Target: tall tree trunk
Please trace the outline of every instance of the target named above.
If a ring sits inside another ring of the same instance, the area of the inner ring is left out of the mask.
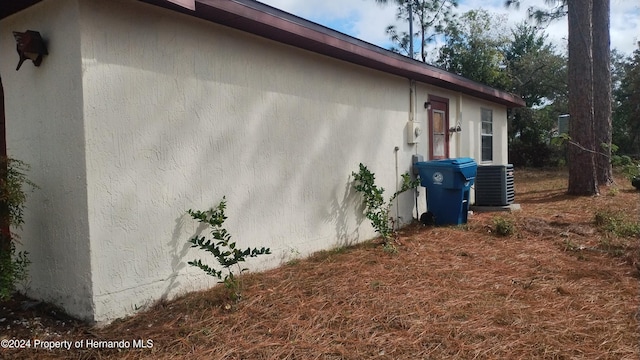
[[[571,141],[568,148],[569,176],[568,193],[574,195],[597,195],[598,191],[595,157],[596,152],[594,130],[593,78],[592,35],[591,23],[592,1],[576,0],[568,0],[568,48],[569,52],[568,67],[569,110],[571,116],[569,130]]]
[[[613,184],[611,163],[612,119],[612,105],[610,45],[610,0],[593,0],[592,23],[593,45],[593,55],[594,125],[597,149],[601,152],[596,156],[597,180],[600,185],[609,185]]]

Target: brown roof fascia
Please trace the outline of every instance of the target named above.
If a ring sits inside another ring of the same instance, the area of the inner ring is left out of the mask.
[[[196,12],[192,11],[165,0],[139,0],[240,30],[286,44],[359,65],[470,95],[511,107],[521,107],[525,105],[524,101],[518,96],[478,83],[457,75],[392,52],[382,48],[280,10],[253,0],[196,0]],[[0,19],[22,10],[41,0],[13,0],[0,3]]]
[[[0,5],[0,20],[5,18],[11,15],[27,8],[41,1],[42,0],[0,0],[2,2]],[[27,29],[13,29],[22,31]]]
[[[467,94],[504,105],[508,107],[521,107],[526,104],[520,97],[470,80],[460,76],[392,52],[377,46],[261,3],[251,0],[196,0],[196,11],[193,12],[183,8],[178,11],[276,41],[331,57],[392,74]],[[175,8],[176,6],[162,0],[140,0],[162,6]]]

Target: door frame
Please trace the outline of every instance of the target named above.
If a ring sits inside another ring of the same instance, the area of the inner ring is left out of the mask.
[[[449,100],[450,99],[430,94],[428,96],[428,102],[431,106],[428,110],[429,152],[429,160],[449,158],[450,154],[449,119]],[[434,157],[434,144],[433,111],[435,110],[444,111],[444,157]]]

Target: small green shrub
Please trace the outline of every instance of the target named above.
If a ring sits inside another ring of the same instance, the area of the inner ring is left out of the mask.
[[[511,219],[499,216],[493,218],[493,222],[494,228],[495,233],[500,236],[512,236],[516,232],[516,227],[513,220]]]
[[[607,232],[619,237],[627,237],[640,236],[640,223],[628,220],[623,212],[618,212],[607,210],[598,210],[594,216],[594,222],[596,226],[603,231]]]
[[[632,158],[627,155],[617,155],[615,154],[611,156],[611,162],[612,166],[617,167],[632,165],[636,165]]]
[[[0,300],[5,300],[11,297],[16,287],[17,283],[27,278],[27,271],[30,263],[27,251],[16,252],[16,246],[17,236],[6,231],[11,226],[20,229],[24,222],[23,217],[28,190],[34,191],[38,187],[27,178],[26,174],[30,168],[27,164],[19,160],[5,158],[0,160],[0,277]]]
[[[398,249],[393,243],[389,242],[383,245],[383,251],[389,254],[394,255],[398,254]]]
[[[365,207],[364,214],[371,223],[375,230],[382,237],[385,251],[393,253],[398,252],[392,242],[394,235],[394,230],[393,221],[390,215],[391,206],[394,200],[402,193],[408,190],[416,188],[419,184],[419,180],[416,179],[412,180],[410,174],[406,173],[401,175],[403,182],[400,190],[394,193],[386,204],[383,195],[385,190],[375,184],[375,175],[364,165],[360,162],[359,167],[359,172],[352,172],[356,191],[362,194]]]
[[[575,243],[568,239],[564,239],[566,240],[563,240],[564,247],[564,251],[578,252],[585,249],[584,248],[584,247]]]
[[[619,168],[622,174],[630,181],[634,179],[635,178],[640,177],[640,165],[636,163],[632,164],[623,166],[619,167]]]
[[[4,251],[0,252],[0,301],[9,299],[15,290],[15,285],[19,282],[27,279],[28,275],[28,267],[31,262],[27,257],[28,253],[27,251],[16,252],[15,244],[11,241],[9,252]]]
[[[619,148],[616,144],[611,144],[611,160],[610,160],[612,167],[618,170],[630,181],[640,176],[640,162],[633,159],[627,155],[618,155],[617,152]]]
[[[194,211],[189,208],[188,213],[195,220],[207,225],[211,228],[212,241],[203,237],[194,236],[190,241],[192,247],[197,247],[210,253],[215,257],[218,262],[226,271],[223,278],[222,270],[217,270],[204,263],[200,259],[187,262],[188,264],[199,268],[207,274],[217,278],[223,283],[229,292],[230,298],[235,301],[239,300],[241,296],[241,284],[240,280],[234,273],[232,267],[237,266],[239,274],[247,270],[240,267],[240,263],[245,261],[249,257],[255,257],[266,254],[271,254],[270,249],[266,247],[241,250],[236,248],[236,243],[231,241],[231,236],[223,226],[225,219],[226,199],[224,196],[223,199],[217,206],[206,211]]]

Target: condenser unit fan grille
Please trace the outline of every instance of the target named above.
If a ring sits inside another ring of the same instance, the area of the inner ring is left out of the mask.
[[[492,165],[478,166],[475,182],[475,206],[505,206],[511,204],[515,201],[514,172],[512,163],[505,165]]]

